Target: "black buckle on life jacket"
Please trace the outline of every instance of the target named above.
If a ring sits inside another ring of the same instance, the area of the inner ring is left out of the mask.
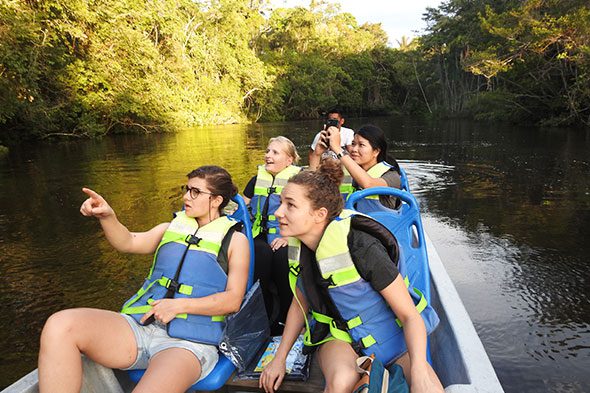
[[[293,274],[295,276],[299,276],[301,268],[300,269],[300,265],[291,265],[289,268],[291,274]]]
[[[335,284],[332,277],[334,276],[332,275],[331,275],[326,278],[322,278],[318,280],[319,286],[320,284],[323,288],[327,288],[331,286],[335,286]]]
[[[184,241],[190,245],[198,245],[199,243],[202,239],[192,234],[188,234]]]
[[[360,341],[355,341],[351,343],[351,346],[356,353],[358,354],[362,354],[363,349],[365,349],[365,347],[362,343],[362,341],[358,340]]]
[[[170,279],[167,286],[167,289],[172,292],[177,292],[180,286],[180,283],[173,279]]]
[[[340,320],[334,319],[332,319],[330,323],[335,328],[342,331],[348,331],[348,328],[345,322]]]
[[[267,191],[268,192],[268,196],[269,195],[276,193],[276,187],[269,187]]]

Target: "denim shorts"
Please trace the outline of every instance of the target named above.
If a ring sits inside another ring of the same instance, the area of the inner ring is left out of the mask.
[[[202,372],[197,382],[205,378],[213,369],[217,362],[219,357],[217,348],[213,345],[198,343],[182,339],[170,337],[167,332],[165,325],[155,322],[147,326],[140,325],[130,316],[125,314],[121,314],[128,322],[134,334],[137,343],[138,351],[136,361],[129,367],[124,370],[146,369],[149,363],[149,359],[159,352],[171,348],[183,348],[193,353],[197,358],[201,366]]]

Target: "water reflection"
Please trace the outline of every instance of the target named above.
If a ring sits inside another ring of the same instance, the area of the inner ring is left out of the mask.
[[[432,123],[394,117],[370,119],[347,119],[352,129],[371,121],[386,130],[392,153],[410,176],[410,186],[421,202],[426,227],[442,257],[507,392],[590,392],[590,379],[587,375],[590,334],[590,294],[586,263],[590,245],[590,132],[571,130],[514,129],[466,122]],[[0,269],[3,316],[0,331],[0,388],[35,367],[39,332],[45,319],[53,312],[66,307],[87,306],[115,309],[137,288],[152,260],[147,256],[127,256],[114,251],[105,240],[96,221],[82,217],[77,210],[84,197],[79,188],[86,185],[102,193],[114,207],[121,220],[137,231],[171,219],[171,212],[180,207],[180,188],[188,171],[200,165],[214,163],[228,168],[242,189],[262,161],[268,138],[283,134],[292,139],[306,163],[309,142],[320,127],[320,122],[292,122],[259,125],[198,128],[175,134],[112,137],[99,141],[79,141],[47,146],[30,146],[14,149],[0,163]]]

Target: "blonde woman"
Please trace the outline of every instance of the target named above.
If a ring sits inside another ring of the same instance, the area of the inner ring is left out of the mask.
[[[258,166],[257,175],[253,176],[244,190],[243,194],[253,217],[253,232],[256,258],[255,271],[255,277],[260,280],[271,325],[271,332],[276,335],[280,335],[292,297],[288,281],[287,239],[281,235],[274,213],[280,204],[280,194],[289,179],[300,171],[300,167],[295,165],[300,160],[294,143],[284,136],[278,136],[270,139],[265,153],[263,165]],[[278,299],[278,307],[273,306],[273,299]]]

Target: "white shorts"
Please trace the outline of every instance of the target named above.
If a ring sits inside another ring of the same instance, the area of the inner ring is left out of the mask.
[[[201,366],[202,371],[200,377],[195,383],[205,378],[213,369],[219,358],[218,351],[215,345],[204,344],[171,337],[167,333],[165,325],[155,322],[147,326],[140,325],[130,316],[125,314],[121,314],[127,321],[131,327],[135,337],[138,349],[136,361],[129,367],[124,370],[146,369],[148,365],[150,358],[159,352],[171,348],[183,348],[193,353],[197,358]]]

